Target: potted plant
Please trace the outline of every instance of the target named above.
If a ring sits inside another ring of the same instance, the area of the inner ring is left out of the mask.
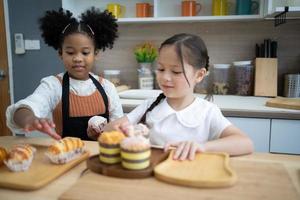
[[[153,75],[151,67],[153,62],[154,62],[158,55],[157,48],[154,47],[154,45],[148,42],[139,45],[135,48],[134,53],[136,59],[140,66],[138,70],[139,74],[139,88],[142,89],[153,89]]]
[[[154,46],[154,45],[148,42],[146,42],[142,44],[137,46],[135,49],[134,53],[137,61],[139,63],[153,63],[158,55],[157,50]]]

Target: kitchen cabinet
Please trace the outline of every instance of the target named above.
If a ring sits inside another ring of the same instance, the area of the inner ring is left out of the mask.
[[[270,152],[279,153],[281,153],[300,154],[300,120],[294,120],[272,119],[271,124],[271,129],[270,148]]]
[[[118,18],[118,23],[143,23],[166,22],[182,22],[205,21],[217,21],[240,20],[252,20],[263,19],[263,0],[257,0],[260,6],[256,14],[250,15],[235,15],[235,0],[229,0],[229,15],[223,16],[212,16],[212,0],[198,0],[197,2],[201,3],[202,7],[200,12],[197,16],[187,17],[181,17],[181,0],[113,0],[84,0],[86,1],[78,0],[62,0],[62,5],[64,9],[67,9],[74,13],[77,16],[88,8],[93,6],[102,10],[106,9],[106,5],[109,3],[117,3],[125,7],[125,14],[123,18]],[[135,18],[135,5],[139,2],[145,2],[150,3],[153,7],[153,17],[139,18]]]
[[[265,5],[263,6],[264,8],[264,12],[265,18],[274,18],[274,16],[284,11],[286,6],[289,7],[289,11],[286,16],[288,18],[295,18],[295,17],[299,18],[300,16],[300,0],[268,0],[264,1]]]
[[[270,124],[270,119],[251,118],[231,117],[227,117],[227,119],[244,132],[251,138],[254,144],[255,152],[269,152]]]

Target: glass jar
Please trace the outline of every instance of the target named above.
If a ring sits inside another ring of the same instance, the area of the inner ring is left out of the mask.
[[[110,81],[116,86],[117,86],[121,85],[120,80],[120,70],[104,70],[104,78]]]
[[[212,71],[213,73],[213,93],[215,94],[219,94],[224,95],[228,94],[230,88],[229,81],[229,74],[231,65],[229,64],[214,64],[213,67]]]
[[[254,73],[254,68],[250,61],[235,61],[237,62],[233,62],[235,75],[236,90],[236,94],[239,95],[244,95],[246,96],[253,95]]]

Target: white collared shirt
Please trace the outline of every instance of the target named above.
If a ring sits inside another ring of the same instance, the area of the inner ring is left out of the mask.
[[[146,118],[146,123],[150,130],[150,138],[151,144],[163,146],[168,142],[190,141],[190,140],[198,142],[200,144],[210,140],[218,139],[224,129],[231,124],[223,115],[220,110],[216,105],[198,97],[196,97],[193,103],[179,111],[174,110],[168,103],[166,99],[162,100],[153,110],[147,113]],[[134,124],[139,122],[140,119],[146,110],[152,103],[155,99],[147,100],[132,111],[127,116],[130,122]]]
[[[13,132],[19,132],[20,128],[14,123],[13,118],[14,113],[17,109],[21,107],[25,107],[33,111],[36,116],[42,118],[50,117],[53,111],[61,99],[62,93],[62,85],[60,81],[54,76],[49,76],[42,79],[40,84],[32,94],[16,103],[9,106],[6,111],[7,125],[11,130]],[[123,112],[121,102],[115,87],[111,82],[103,78],[101,84],[105,91],[108,97],[109,103],[109,109],[110,121],[114,120],[123,116]],[[79,96],[88,96],[94,93],[97,89],[92,80],[91,79],[85,80],[78,80],[70,78],[70,91]],[[100,77],[92,73],[90,73],[97,81]],[[64,73],[57,75],[62,78]]]

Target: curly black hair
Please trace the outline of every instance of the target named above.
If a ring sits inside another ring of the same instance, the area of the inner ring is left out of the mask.
[[[95,50],[101,50],[105,51],[106,48],[112,48],[115,40],[118,36],[118,26],[116,22],[117,20],[111,13],[106,10],[102,12],[98,9],[93,7],[82,13],[80,17],[80,21],[76,19],[73,15],[69,10],[65,10],[61,8],[57,11],[53,10],[49,11],[46,11],[44,17],[40,18],[39,21],[40,26],[39,27],[42,32],[42,36],[44,39],[45,43],[57,50],[61,50],[63,42],[66,36],[75,33],[80,33],[85,34],[93,39],[95,47]]]

